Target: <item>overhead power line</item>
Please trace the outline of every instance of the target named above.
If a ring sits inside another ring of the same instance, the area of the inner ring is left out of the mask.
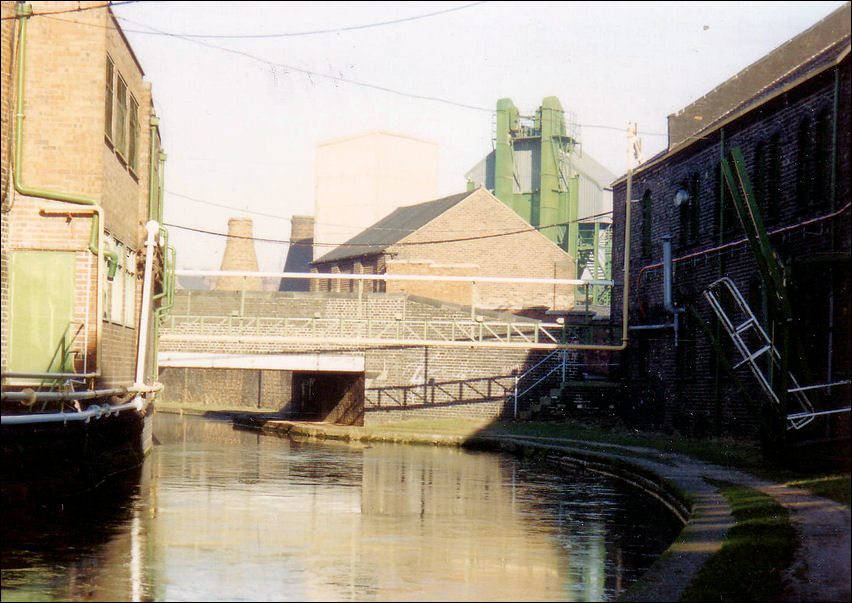
[[[558,223],[509,231],[464,237],[408,242],[397,241],[382,243],[331,243],[313,242],[312,245],[316,247],[337,247],[344,246],[350,248],[370,248],[387,247],[392,245],[407,246],[417,246],[478,240],[508,236],[543,230],[545,229],[563,226],[612,214],[612,211],[607,211],[569,221]],[[210,235],[259,242],[281,244],[301,244],[300,242],[287,239],[276,239],[243,235],[237,235],[212,231],[170,223],[164,223],[164,226]],[[404,230],[407,234],[412,231]]]
[[[146,35],[160,35],[180,39],[203,46],[247,58],[264,64],[271,68],[277,68],[294,71],[305,75],[363,87],[414,99],[436,102],[492,114],[497,111],[492,108],[483,107],[435,96],[416,94],[370,83],[318,72],[283,63],[277,63],[247,52],[202,41],[202,38],[240,39],[248,36],[230,35],[215,36],[196,34],[182,34],[160,30],[152,26],[138,22],[116,15],[117,20],[149,28],[150,31],[122,29],[125,33],[136,33]],[[290,34],[271,34],[266,37],[297,36],[367,28],[388,25],[409,20],[420,19],[476,6],[486,2],[482,1],[433,13],[396,20],[365,25],[310,32],[298,32]],[[625,127],[594,124],[577,124],[583,128],[602,129],[624,132]],[[649,132],[642,132],[643,136],[653,136],[666,137],[667,133]],[[114,2],[109,5],[116,5],[136,2],[137,0],[130,2]],[[81,25],[92,26],[87,23],[77,23]]]
[[[369,29],[429,18],[463,10],[487,3],[482,1],[420,15],[367,24],[306,31],[263,34],[178,34],[174,32],[148,31],[132,30],[138,33],[152,35],[166,35],[187,38],[228,39],[261,39],[295,37],[300,37]],[[122,17],[122,21],[145,27],[149,26]]]
[[[55,11],[34,12],[27,17],[34,17],[55,15],[59,14],[76,13],[85,11],[105,8],[109,7],[136,3],[141,0],[125,0],[123,1],[108,2],[103,4]],[[16,15],[11,15],[13,16],[2,17],[2,20],[10,20],[20,18]]]

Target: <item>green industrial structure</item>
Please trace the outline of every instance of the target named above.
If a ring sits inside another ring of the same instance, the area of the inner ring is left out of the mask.
[[[466,174],[470,186],[483,186],[577,260],[577,278],[609,279],[611,259],[611,221],[612,199],[609,185],[616,177],[582,150],[576,121],[565,113],[558,98],[546,97],[533,115],[522,115],[510,99],[504,98],[497,101],[494,135],[494,150]],[[609,303],[609,289],[595,286],[590,302],[595,305]]]

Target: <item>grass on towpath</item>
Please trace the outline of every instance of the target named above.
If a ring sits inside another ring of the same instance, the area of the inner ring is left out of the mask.
[[[770,496],[748,487],[708,480],[712,484],[718,487],[729,503],[736,522],[729,531],[720,551],[705,564],[683,594],[681,601],[779,601],[783,591],[782,571],[791,564],[797,543],[795,530],[789,522],[787,510]]]

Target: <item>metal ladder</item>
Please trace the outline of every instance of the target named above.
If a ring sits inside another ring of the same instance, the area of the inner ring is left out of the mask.
[[[757,361],[767,353],[770,362],[780,369],[780,355],[732,280],[726,276],[712,283],[703,293],[728,334],[734,343],[742,359],[734,365],[734,369],[747,364],[763,390],[774,405],[779,406],[780,402],[767,377]],[[817,414],[812,404],[796,380],[792,373],[788,373],[790,383],[794,386],[788,389],[789,399],[795,402],[802,409],[798,412],[787,415],[788,428],[800,429],[812,421]],[[728,294],[736,306],[731,313],[737,312],[735,316],[729,316],[721,301],[721,295]]]

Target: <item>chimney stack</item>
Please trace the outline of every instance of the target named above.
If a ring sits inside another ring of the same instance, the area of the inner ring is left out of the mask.
[[[291,219],[291,231],[290,244],[284,267],[284,272],[310,272],[310,264],[313,258],[314,216],[294,215]],[[280,279],[279,291],[310,291],[309,279]]]
[[[258,265],[253,238],[253,221],[249,218],[230,218],[228,224],[228,236],[220,271],[258,271]],[[258,291],[262,290],[261,278],[257,277],[218,276],[214,288],[216,290],[237,290]]]

